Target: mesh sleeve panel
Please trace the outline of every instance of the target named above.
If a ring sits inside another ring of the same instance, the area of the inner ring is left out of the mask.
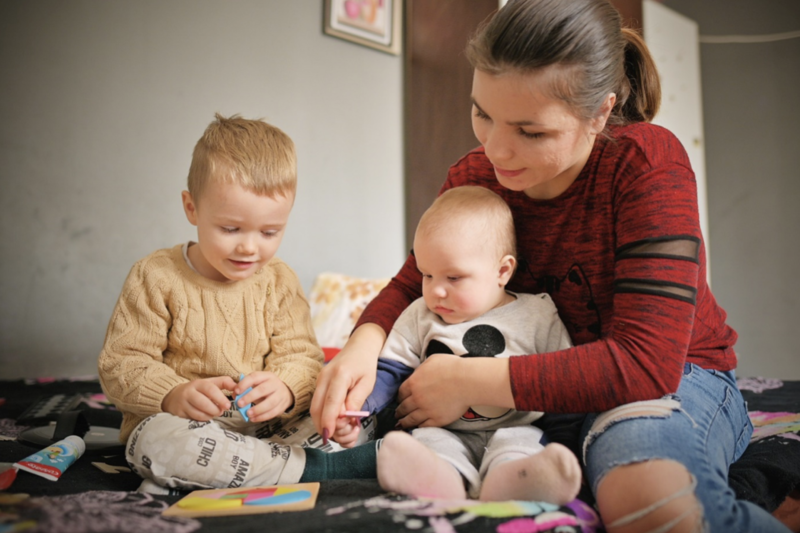
[[[681,281],[683,276],[675,275],[680,269],[670,265],[675,261],[687,261],[697,264],[699,260],[700,241],[696,237],[680,235],[661,237],[630,243],[617,248],[615,256],[617,262],[625,260],[636,259],[649,263],[654,263],[660,268],[650,268],[636,273],[642,274],[647,273],[649,277],[627,276],[617,278],[614,283],[615,294],[626,293],[636,293],[660,296],[676,299],[696,305],[697,288]],[[638,269],[631,264],[629,268],[621,269],[632,273]]]

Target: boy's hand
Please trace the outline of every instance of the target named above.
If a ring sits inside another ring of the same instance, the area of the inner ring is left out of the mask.
[[[221,376],[217,377],[195,380],[177,386],[165,396],[162,402],[162,410],[179,417],[200,421],[208,421],[220,415],[229,408],[231,403],[221,390],[232,390],[237,384],[228,376]]]
[[[337,420],[335,430],[332,439],[344,448],[350,448],[354,446],[360,433],[361,425],[359,417],[341,417]]]
[[[287,411],[294,403],[294,396],[288,386],[273,373],[264,371],[257,371],[248,375],[237,384],[232,392],[237,396],[249,388],[253,388],[250,392],[238,400],[238,404],[233,407],[237,408],[244,407],[250,403],[254,404],[246,413],[251,422],[263,422],[278,417]]]

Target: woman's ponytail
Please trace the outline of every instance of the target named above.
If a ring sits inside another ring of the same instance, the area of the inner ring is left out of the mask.
[[[652,120],[659,110],[661,97],[660,79],[653,59],[642,37],[634,30],[627,28],[621,28],[622,35],[625,40],[624,57],[624,67],[625,75],[617,97],[617,103],[609,122],[619,123],[648,122]]]

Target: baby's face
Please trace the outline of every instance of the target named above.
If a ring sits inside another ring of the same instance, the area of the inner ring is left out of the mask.
[[[198,242],[196,246],[200,253],[190,257],[196,269],[205,277],[219,281],[233,281],[247,279],[261,269],[275,254],[281,242],[293,204],[293,195],[271,197],[257,194],[238,185],[221,183],[213,179],[206,187],[196,204],[184,194],[184,203],[189,221],[198,227]]]
[[[474,319],[505,302],[507,297],[501,274],[501,260],[495,246],[486,246],[477,239],[466,236],[462,232],[445,230],[422,236],[418,235],[414,243],[414,250],[417,266],[423,277],[422,286],[423,297],[428,308],[448,324],[456,324]]]

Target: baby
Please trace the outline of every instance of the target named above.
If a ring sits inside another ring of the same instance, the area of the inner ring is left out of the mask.
[[[515,271],[515,230],[510,209],[502,198],[484,187],[464,186],[445,191],[422,216],[415,234],[414,252],[418,269],[422,275],[422,297],[411,304],[397,320],[381,352],[376,386],[363,407],[367,412],[377,412],[393,400],[402,381],[429,357],[446,357],[445,353],[465,357],[492,357],[551,352],[570,347],[572,343],[549,295],[515,294],[504,289]],[[581,485],[581,470],[576,457],[565,447],[556,443],[542,445],[542,431],[530,424],[544,414],[486,406],[472,406],[461,418],[443,428],[430,427],[416,428],[411,435],[400,431],[387,434],[378,453],[378,480],[384,489],[409,495],[448,498],[474,497],[483,500],[533,500],[564,504],[575,498]],[[355,441],[360,427],[353,420],[342,418],[333,436],[344,447]]]

